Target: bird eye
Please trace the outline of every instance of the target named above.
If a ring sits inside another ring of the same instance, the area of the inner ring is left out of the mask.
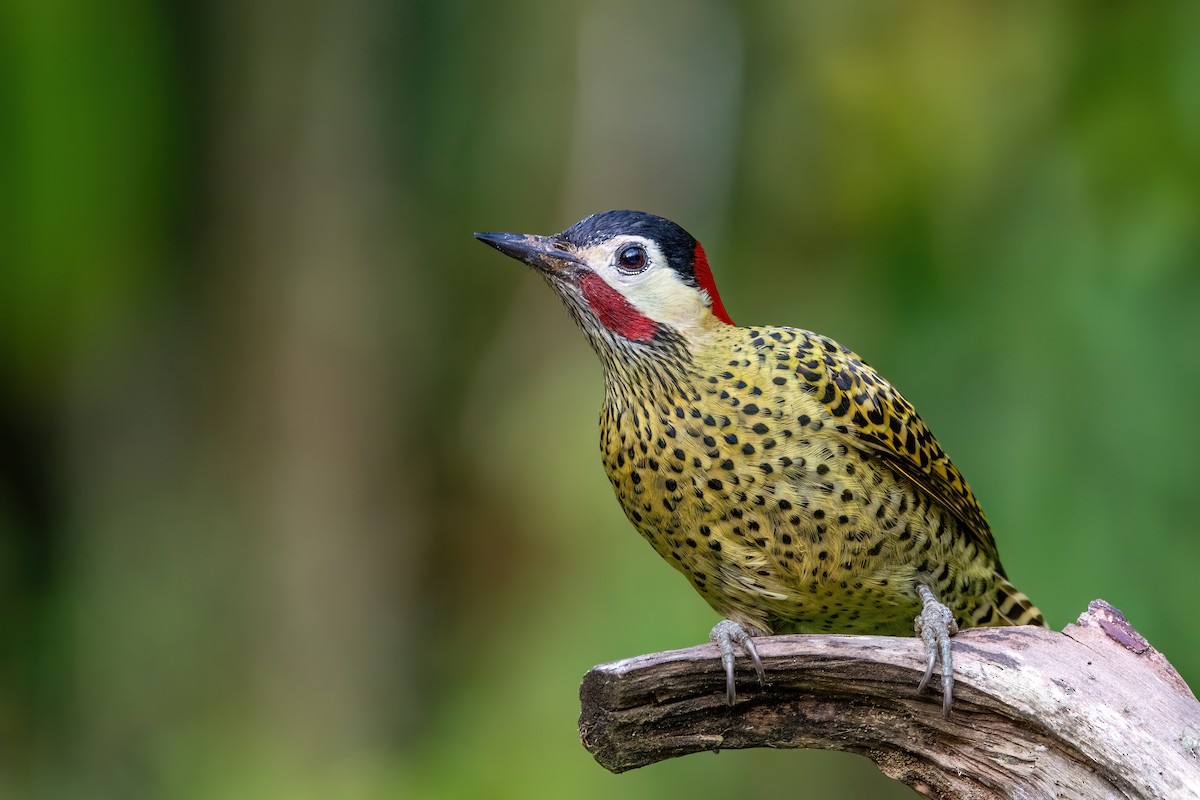
[[[623,270],[629,272],[636,272],[645,268],[647,261],[645,249],[640,246],[633,245],[625,248],[618,254],[618,266]]]

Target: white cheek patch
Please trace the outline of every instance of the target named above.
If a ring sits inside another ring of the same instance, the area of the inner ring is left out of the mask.
[[[705,295],[698,289],[689,285],[670,267],[660,263],[646,272],[636,276],[628,276],[621,282],[626,289],[624,293],[633,305],[644,315],[677,328],[686,328],[697,323],[708,310]]]
[[[617,245],[607,243],[590,248],[579,253],[587,263],[604,265],[597,268],[598,275],[625,298],[641,315],[681,330],[690,329],[711,313],[709,309],[710,300],[707,293],[695,286],[688,285],[668,263],[666,257],[656,243],[642,237],[623,237]],[[640,245],[646,250],[649,266],[645,271],[634,274],[625,273],[615,266],[617,251],[632,245]]]

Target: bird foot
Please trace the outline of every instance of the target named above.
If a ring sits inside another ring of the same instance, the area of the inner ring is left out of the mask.
[[[765,686],[765,672],[751,635],[740,623],[727,619],[721,621],[711,630],[709,639],[719,647],[726,675],[727,704],[732,706],[736,698],[736,691],[734,669],[735,658],[734,645],[739,645],[752,659],[760,684]]]
[[[915,619],[914,627],[924,643],[927,657],[927,667],[918,687],[918,692],[923,692],[930,680],[935,666],[940,658],[943,695],[943,716],[948,717],[951,709],[953,686],[954,681],[950,641],[950,637],[958,632],[958,626],[949,608],[937,600],[932,591],[925,585],[917,586],[923,605],[921,612]]]

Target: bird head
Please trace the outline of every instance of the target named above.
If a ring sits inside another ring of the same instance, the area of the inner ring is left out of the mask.
[[[616,210],[589,216],[561,233],[549,236],[503,233],[475,233],[478,239],[504,253],[537,269],[561,296],[570,311],[598,347],[627,342],[650,344],[674,334],[688,339],[723,325],[733,324],[719,296],[703,248],[690,234],[670,220],[643,212]]]

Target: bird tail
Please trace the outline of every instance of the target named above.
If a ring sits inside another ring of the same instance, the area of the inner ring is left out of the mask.
[[[997,620],[995,624],[1006,625],[1033,625],[1041,627],[1046,627],[1045,619],[1040,611],[1025,594],[1018,590],[1005,578],[999,578],[997,583],[995,607]]]

